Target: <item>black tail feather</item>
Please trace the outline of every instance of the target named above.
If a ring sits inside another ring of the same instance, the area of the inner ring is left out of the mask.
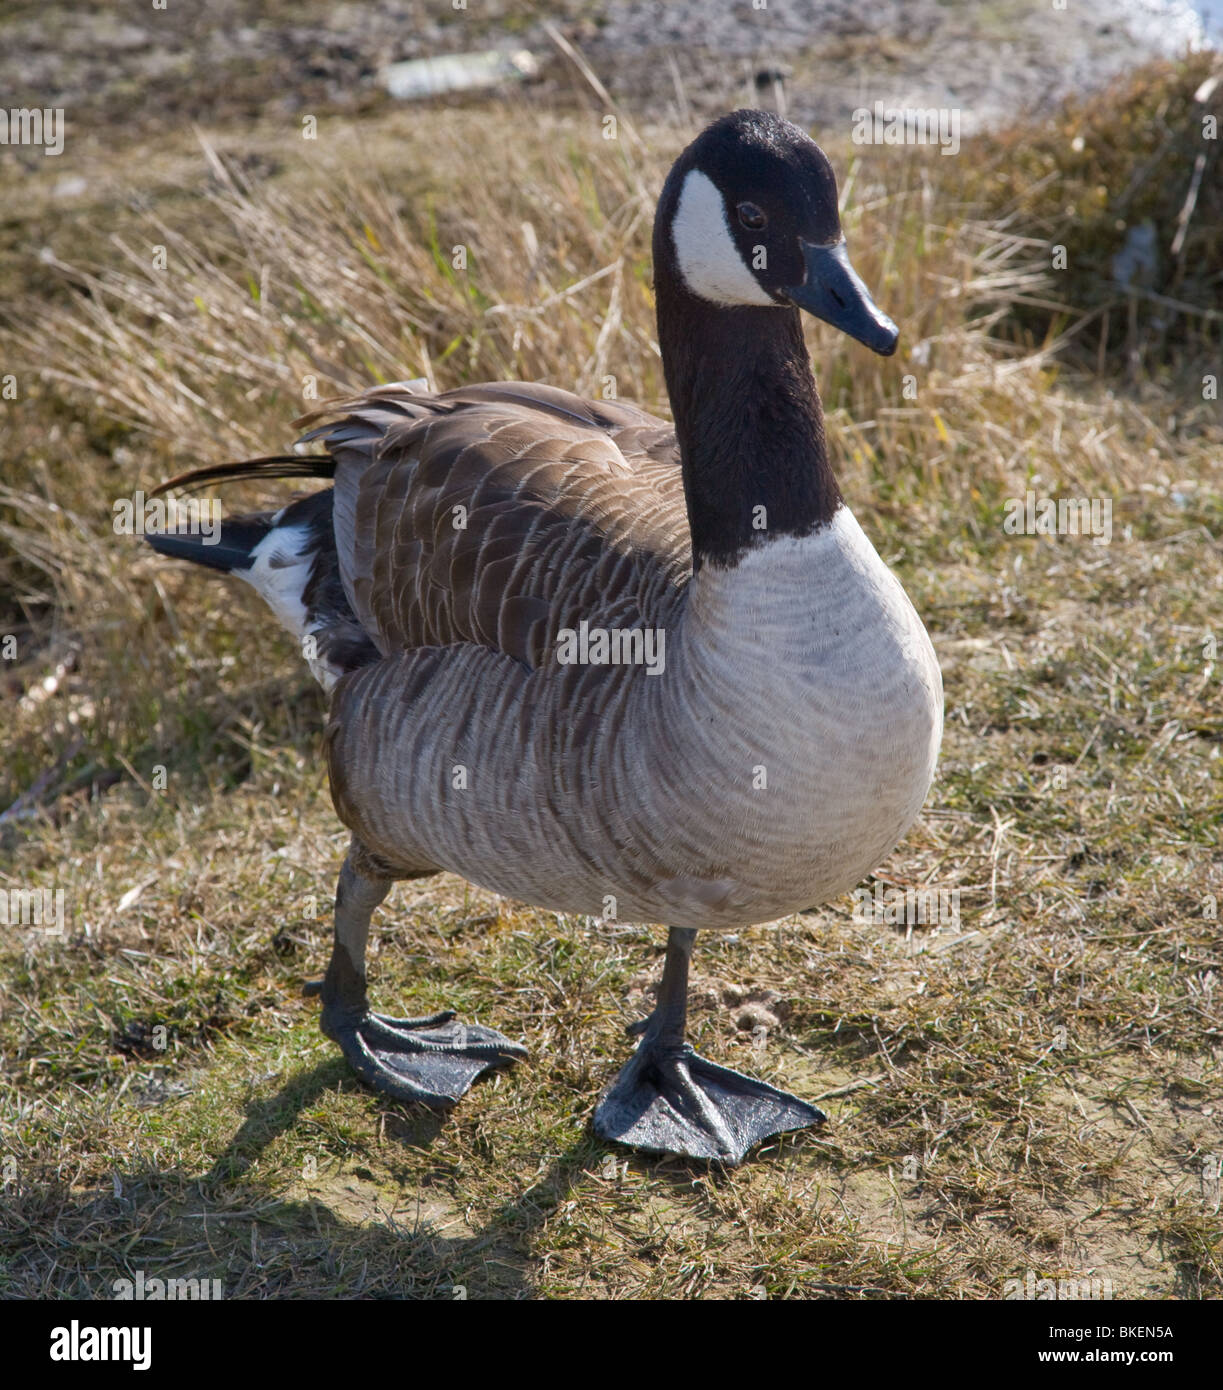
[[[145,539],[159,553],[179,559],[186,560],[223,572],[230,572],[248,569],[252,565],[251,552],[272,530],[270,515],[253,514],[224,521],[214,541],[204,534],[183,531],[158,533],[146,532]]]
[[[159,484],[147,494],[150,499],[173,490],[196,491],[215,483],[243,480],[271,480],[294,477],[330,478],[334,477],[335,463],[329,455],[304,455],[284,454],[219,464],[191,470]]]

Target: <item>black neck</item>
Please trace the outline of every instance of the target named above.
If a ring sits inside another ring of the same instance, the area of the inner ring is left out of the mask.
[[[778,307],[718,307],[692,295],[673,272],[656,276],[659,341],[681,455],[695,570],[706,564],[733,566],[747,550],[778,536],[805,536],[832,518],[842,500],[828,460],[821,407],[802,334],[798,310]]]

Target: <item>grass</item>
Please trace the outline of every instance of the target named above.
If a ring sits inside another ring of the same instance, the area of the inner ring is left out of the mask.
[[[834,146],[855,265],[902,328],[901,357],[887,364],[817,326],[811,340],[843,491],[928,622],[946,677],[948,732],[924,817],[875,878],[960,891],[957,926],[860,925],[847,898],[773,927],[700,941],[694,967],[693,1039],[707,1054],[822,1100],[833,1122],[730,1173],[606,1150],[587,1123],[660,966],[660,933],[556,917],[443,878],[399,886],[375,919],[370,968],[377,999],[408,1012],[452,1005],[527,1041],[533,1061],[475,1090],[445,1122],[381,1102],[348,1074],[299,992],[327,958],[329,900],[344,845],[317,754],[325,706],[288,639],[247,592],[157,560],[111,528],[112,503],[180,468],[289,444],[292,418],[332,391],[418,374],[437,384],[522,376],[665,407],[652,320],[648,244],[653,195],[685,132],[657,127],[642,146],[601,140],[597,118],[508,105],[421,117],[383,108],[303,142],[295,119],[130,140],[95,160],[86,202],[65,208],[39,173],[4,228],[9,313],[0,355],[14,378],[0,506],[0,634],[9,635],[0,770],[0,886],[64,888],[70,917],[63,939],[3,928],[1,1292],[8,1297],[104,1296],[121,1276],[220,1278],[228,1297],[999,1297],[1008,1277],[1108,1277],[1119,1297],[1216,1299],[1223,1291],[1217,1170],[1223,1088],[1218,919],[1223,572],[1220,413],[1200,383],[1218,365],[1217,242],[1202,241],[1166,333],[1141,332],[1150,301],[1122,303],[1137,336],[1098,334],[1110,227],[1079,216],[1054,227],[1037,188],[1082,110],[966,146],[967,157]],[[1007,534],[1005,501],[1029,492],[1111,500],[1113,542]],[[1201,60],[1134,79],[1124,97],[1142,130],[1204,80]],[[1193,168],[1187,151],[1149,195],[1174,222]],[[1081,254],[1058,282],[1047,271],[1054,232]]]

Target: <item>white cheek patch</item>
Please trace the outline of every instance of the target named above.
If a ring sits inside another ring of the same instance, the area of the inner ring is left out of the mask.
[[[679,271],[688,289],[703,299],[722,305],[775,305],[774,301],[761,286],[738,250],[727,224],[724,200],[713,182],[698,170],[691,170],[685,177],[671,228]]]

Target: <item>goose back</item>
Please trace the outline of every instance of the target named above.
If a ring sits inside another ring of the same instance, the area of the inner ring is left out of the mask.
[[[623,629],[661,620],[691,574],[691,552],[677,447],[672,428],[632,406],[587,400],[553,387],[506,383],[468,387],[438,395],[422,395],[401,384],[376,389],[303,419],[311,428],[301,443],[323,443],[335,467],[335,546],[346,593],[359,621],[383,654],[405,649],[475,643],[534,669],[554,650],[558,632],[585,621]]]

